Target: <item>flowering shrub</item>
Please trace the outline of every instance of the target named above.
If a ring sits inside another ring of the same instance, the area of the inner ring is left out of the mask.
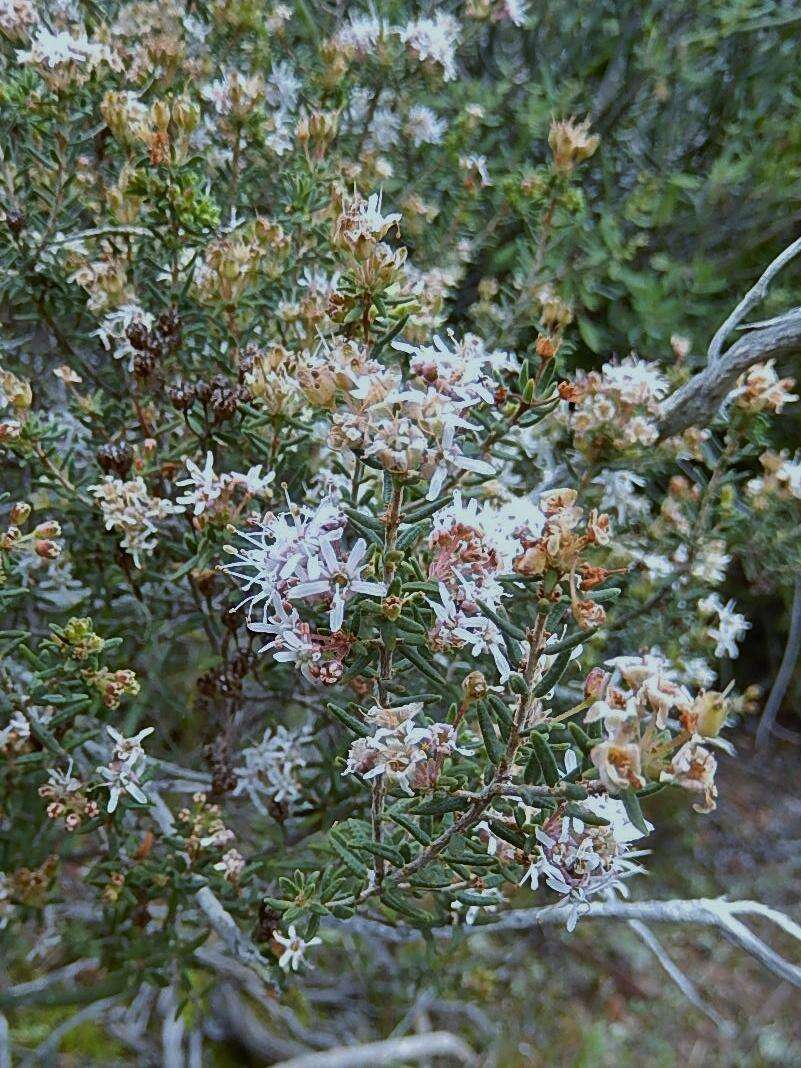
[[[758,515],[765,533],[801,501],[800,460],[770,446],[770,417],[797,398],[774,366],[779,343],[730,366],[721,353],[722,396],[694,368],[689,340],[592,357],[591,299],[566,268],[595,223],[582,186],[605,145],[586,118],[548,119],[525,157],[502,153],[497,123],[516,80],[503,70],[488,82],[480,61],[488,36],[499,36],[513,61],[528,20],[523,3],[470,3],[421,15],[405,4],[318,18],[313,5],[135,3],[78,7],[15,0],[0,7],[3,38],[2,403],[2,709],[0,723],[0,934],[4,955],[23,955],[58,903],[86,927],[111,993],[131,995],[144,983],[186,983],[212,931],[267,982],[286,984],[352,919],[423,930],[495,923],[511,903],[557,904],[570,930],[593,903],[627,895],[649,845],[648,797],[669,788],[700,814],[715,808],[717,753],[732,750],[722,733],[753,707],[756,694],[730,670],[751,624],[721,588]],[[763,567],[775,575],[796,550],[788,538],[766,538]]]

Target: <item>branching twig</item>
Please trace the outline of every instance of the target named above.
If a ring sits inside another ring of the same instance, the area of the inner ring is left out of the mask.
[[[68,983],[84,972],[97,970],[100,962],[95,958],[84,958],[71,963],[61,968],[54,969],[37,978],[0,991],[0,1005],[12,1005],[20,1003],[36,1003],[35,999],[52,987],[64,983]]]
[[[229,983],[221,983],[215,989],[212,1001],[213,1014],[216,1020],[222,1024],[225,1032],[250,1054],[252,1058],[260,1063],[274,1063],[281,1058],[290,1058],[302,1054],[303,1047],[286,1036],[277,1034],[266,1027],[259,1016],[251,1009],[246,999],[238,995]]]
[[[801,967],[783,957],[753,933],[737,916],[752,915],[767,919],[800,943],[801,925],[779,911],[756,901],[749,900],[729,902],[723,899],[662,900],[661,901],[597,900],[589,903],[581,914],[582,919],[597,919],[638,920],[648,923],[663,922],[707,926],[719,929],[727,939],[752,956],[775,975],[801,988]],[[433,928],[432,935],[439,937],[450,937],[457,931],[463,935],[529,929],[538,925],[564,924],[571,906],[556,905],[529,909],[511,910],[492,923],[470,926]],[[403,942],[420,935],[415,929],[387,926],[375,920],[354,918],[346,921],[350,930],[376,934],[391,942]]]
[[[241,931],[233,917],[227,912],[211,889],[207,885],[196,892],[195,900],[207,919],[211,927],[235,958],[253,970],[266,984],[275,989],[276,985],[270,974],[270,964],[250,938]]]
[[[741,300],[714,335],[708,349],[708,361],[713,363],[720,359],[724,343],[733,330],[743,321],[750,311],[754,307],[764,299],[771,281],[781,269],[801,251],[801,238],[798,238],[773,260],[756,283]]]
[[[660,406],[659,419],[660,439],[670,437],[692,426],[706,425],[715,414],[739,375],[755,363],[793,351],[801,347],[801,308],[796,308],[785,314],[770,320],[753,324],[751,329],[724,353],[722,347],[729,336],[743,321],[751,309],[764,299],[770,282],[782,268],[801,251],[801,238],[798,238],[773,260],[756,283],[740,301],[715,334],[708,348],[708,366],[665,400]]]
[[[30,1057],[30,1064],[51,1064],[56,1063],[58,1052],[63,1038],[72,1031],[88,1021],[96,1019],[100,1016],[116,1002],[116,997],[109,997],[93,1002],[64,1020],[48,1034],[47,1038],[36,1049]],[[0,1058],[0,1066],[3,1064]]]
[[[720,357],[661,403],[658,419],[660,438],[671,437],[692,426],[706,426],[717,411],[740,374],[756,363],[801,349],[801,307],[795,309],[745,334]]]

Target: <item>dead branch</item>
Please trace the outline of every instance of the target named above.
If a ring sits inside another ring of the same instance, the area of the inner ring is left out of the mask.
[[[729,902],[723,899],[696,899],[656,901],[597,900],[589,903],[581,914],[581,922],[590,919],[638,920],[645,923],[675,923],[683,925],[699,925],[717,928],[727,939],[742,949],[775,975],[801,989],[801,966],[788,960],[757,936],[737,917],[741,915],[759,916],[769,921],[801,943],[801,925],[779,911],[756,901],[745,900]],[[558,905],[527,909],[511,910],[490,923],[467,926],[434,928],[432,932],[436,937],[452,937],[457,931],[460,935],[493,934],[511,930],[524,930],[540,925],[564,924],[570,910],[568,906]],[[378,935],[391,942],[403,942],[420,935],[415,929],[386,926],[378,921],[359,917],[343,922],[337,921],[335,926],[346,927],[354,933]]]
[[[277,1064],[272,1068],[359,1068],[363,1066],[386,1065],[433,1056],[450,1056],[463,1065],[474,1065],[478,1062],[471,1048],[453,1033],[442,1031],[433,1031],[425,1034],[392,1039],[357,1046],[341,1047],[323,1052],[302,1055]]]
[[[721,1033],[730,1039],[735,1033],[735,1027],[717,1012],[717,1010],[704,999],[693,982],[679,967],[649,928],[639,920],[632,919],[627,922],[644,944],[654,955],[666,973],[672,980],[687,1000],[697,1009],[713,1021]]]
[[[733,330],[742,323],[751,310],[764,299],[771,281],[787,263],[791,261],[801,250],[801,238],[798,238],[780,253],[765,270],[759,279],[737,305],[712,338],[708,350],[708,361],[713,363],[720,359],[724,343]]]
[[[276,989],[275,983],[270,974],[270,964],[249,937],[242,932],[233,917],[228,913],[210,888],[206,886],[196,892],[195,900],[214,931],[236,959],[250,968],[272,989]]]
[[[756,363],[801,350],[801,307],[794,309],[786,314],[750,330],[724,353],[662,402],[658,418],[660,438],[664,439],[680,433],[689,427],[707,425],[718,410],[740,374]]]

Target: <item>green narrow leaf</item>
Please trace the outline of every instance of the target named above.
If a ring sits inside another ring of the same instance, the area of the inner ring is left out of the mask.
[[[359,736],[366,737],[370,735],[370,730],[366,725],[344,709],[330,702],[325,706],[330,713],[334,716],[349,729]]]
[[[553,753],[545,737],[535,730],[530,737],[533,752],[535,753],[547,786],[555,786],[561,778],[557,763]]]
[[[627,815],[634,826],[640,831],[645,834],[649,833],[649,830],[641,810],[640,803],[637,795],[633,789],[630,787],[622,792],[621,796]]]
[[[556,686],[565,672],[570,662],[571,654],[571,650],[567,650],[557,656],[554,662],[543,677],[541,681],[534,690],[534,696],[538,698],[544,696]]]
[[[492,764],[497,766],[503,757],[505,750],[495,731],[495,726],[489,711],[488,705],[482,700],[477,703],[477,717],[487,755]]]

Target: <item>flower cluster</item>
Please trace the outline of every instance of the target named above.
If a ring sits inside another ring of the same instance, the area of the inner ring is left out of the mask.
[[[274,471],[262,475],[262,464],[254,465],[245,473],[231,472],[218,475],[214,472],[214,456],[209,450],[202,468],[190,458],[185,459],[188,477],[175,483],[180,487],[188,487],[183,495],[176,498],[176,505],[187,509],[195,519],[205,514],[215,513],[222,514],[229,520],[243,509],[251,499],[268,497],[271,493],[270,486],[276,476]],[[231,499],[237,490],[241,491],[243,498],[236,510],[231,509]],[[176,511],[183,510],[177,506]]]
[[[242,750],[242,765],[234,769],[237,777],[237,784],[233,792],[234,796],[245,793],[257,810],[264,814],[266,810],[263,797],[271,811],[291,811],[291,806],[302,798],[300,773],[307,763],[307,750],[310,740],[308,729],[292,732],[280,724],[276,730],[267,729],[261,741]]]
[[[659,366],[632,355],[619,362],[604,363],[600,371],[580,372],[573,381],[559,389],[568,410],[565,416],[579,448],[596,453],[610,447],[616,451],[624,451],[636,446],[651,446],[658,438],[656,419],[659,401],[668,393],[669,383]]]
[[[143,739],[153,733],[154,727],[145,728],[133,737],[125,737],[115,728],[108,726],[107,731],[114,743],[113,753],[108,764],[99,766],[97,770],[109,792],[107,811],[113,814],[122,796],[129,797],[139,804],[147,804],[148,799],[141,787],[140,777],[145,761],[145,754],[142,744]]]
[[[209,802],[206,795],[200,791],[192,795],[193,809],[183,808],[177,812],[177,822],[179,833],[184,837],[189,858],[195,864],[207,850],[222,856],[218,863],[224,866],[215,869],[224,873],[239,866],[232,863],[232,857],[226,862],[223,857],[235,851],[226,848],[235,840],[235,834],[222,820],[220,806]]]
[[[122,535],[120,545],[132,558],[137,567],[142,565],[143,558],[153,553],[158,542],[159,524],[183,511],[183,507],[163,497],[154,496],[149,492],[144,480],[140,475],[128,481],[107,474],[101,483],[88,487],[100,506],[106,530],[113,530]]]
[[[795,384],[794,379],[788,377],[780,379],[775,371],[775,360],[769,360],[764,363],[755,364],[738,378],[736,386],[728,396],[727,403],[733,403],[739,408],[750,413],[757,413],[767,410],[780,413],[785,405],[798,400],[798,396],[790,392]]]
[[[706,620],[708,637],[715,641],[715,656],[735,659],[739,652],[737,643],[743,639],[751,626],[744,615],[734,610],[735,604],[733,599],[724,604],[718,593],[713,593],[698,602],[699,613]]]
[[[767,508],[773,498],[779,501],[801,500],[801,458],[797,455],[791,458],[785,449],[780,454],[769,450],[760,455],[760,463],[762,467],[762,474],[748,480],[746,487],[746,492],[754,508],[761,511]]]
[[[306,677],[335,682],[341,673],[342,646],[347,647],[347,636],[342,634],[346,604],[356,596],[383,597],[387,586],[365,576],[367,548],[365,540],[360,538],[348,550],[342,542],[347,520],[331,499],[325,499],[315,508],[291,507],[286,512],[268,515],[242,536],[251,547],[241,549],[227,548],[236,561],[222,568],[238,581],[249,595],[241,604],[248,604],[249,617],[256,606],[261,606],[261,622],[248,621],[251,631],[272,636],[264,649],[272,651],[276,661],[294,663]],[[328,634],[319,633],[302,620],[294,602],[323,604],[327,610]]]
[[[424,709],[421,702],[413,702],[386,708],[376,704],[364,712],[365,719],[374,732],[354,741],[349,750],[345,773],[362,775],[368,781],[381,777],[385,784],[397,785],[403,792],[412,795],[416,790],[426,791],[435,788],[445,760],[457,748],[454,728],[444,723],[431,723],[425,726],[415,722]]]
[[[601,722],[606,737],[591,749],[590,756],[604,786],[612,796],[645,788],[647,778],[674,782],[688,790],[703,793],[703,801],[696,805],[699,811],[711,811],[717,793],[714,783],[715,759],[703,743],[721,745],[718,735],[726,720],[727,703],[723,695],[713,691],[703,692],[694,698],[685,686],[675,681],[674,673],[661,657],[650,654],[642,657],[619,657],[607,662],[613,672],[595,680],[591,689],[595,698],[584,719],[588,723]]]
[[[541,880],[570,907],[566,923],[568,931],[573,929],[591,897],[617,892],[627,894],[625,880],[645,871],[637,859],[645,854],[629,847],[654,828],[648,823],[639,831],[627,816],[623,803],[617,798],[599,795],[585,802],[586,820],[596,820],[595,825],[581,818],[555,813],[535,829],[537,851],[522,879],[536,890]]]

